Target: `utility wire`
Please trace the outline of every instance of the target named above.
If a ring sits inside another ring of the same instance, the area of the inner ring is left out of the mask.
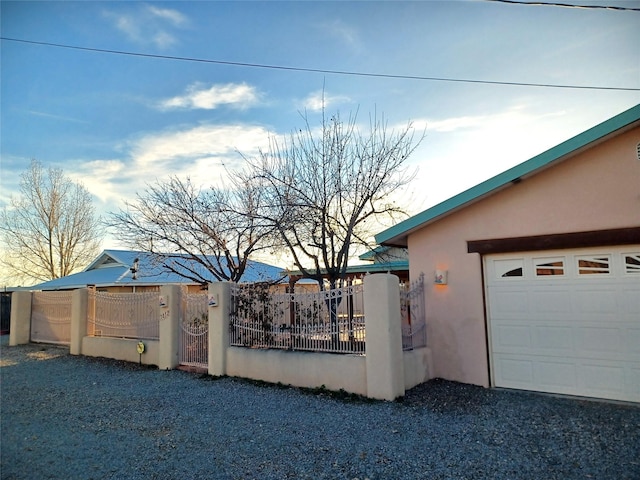
[[[148,58],[183,61],[213,64],[245,67],[292,71],[367,77],[418,80],[478,84],[535,87],[570,89],[621,91],[640,91],[640,88],[597,86],[514,82],[481,80],[454,78],[374,73],[339,70],[322,69],[251,63],[216,60],[198,58],[152,54],[107,49],[103,49],[36,41],[6,37],[0,37],[0,40],[36,45],[85,51]]]
[[[640,8],[621,7],[617,6],[595,5],[591,5],[569,4],[565,3],[543,2],[533,2],[517,0],[485,0],[483,1],[509,4],[535,6],[546,6],[570,8],[587,9],[601,9],[623,11],[633,11],[640,12]]]

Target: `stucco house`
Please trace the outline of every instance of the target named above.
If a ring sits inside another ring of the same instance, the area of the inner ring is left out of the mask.
[[[498,175],[376,235],[379,245],[408,247],[411,279],[423,272],[433,279],[426,287],[428,347],[432,350],[428,376],[481,385],[640,402],[640,104]]]

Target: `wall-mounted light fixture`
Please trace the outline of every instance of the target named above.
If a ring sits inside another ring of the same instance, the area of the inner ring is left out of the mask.
[[[217,295],[212,295],[208,296],[208,306],[211,307],[217,307],[218,305],[218,300]]]
[[[446,285],[448,282],[448,271],[446,270],[436,270],[435,273],[434,279],[434,283],[438,285]]]

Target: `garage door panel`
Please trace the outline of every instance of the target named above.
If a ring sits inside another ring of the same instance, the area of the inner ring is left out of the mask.
[[[552,287],[547,287],[547,289],[534,289],[531,294],[533,309],[536,313],[554,315],[560,313],[567,313],[571,312],[571,294],[570,290],[566,289],[559,290]]]
[[[625,350],[632,361],[640,362],[640,328],[626,328],[624,338],[625,346]]]
[[[593,358],[601,358],[606,357],[613,353],[616,356],[624,356],[624,331],[618,328],[590,327],[576,328],[576,354],[582,356]]]
[[[512,314],[526,314],[530,307],[528,297],[528,291],[505,289],[497,293],[496,306],[496,310],[495,312],[497,316]]]
[[[634,366],[630,366],[625,373],[626,379],[627,391],[630,392],[633,397],[637,399],[640,398],[640,363]]]
[[[624,366],[620,365],[608,365],[588,363],[583,366],[583,382],[585,389],[591,392],[597,392],[601,394],[605,393],[610,394],[614,392],[622,393],[625,389],[625,377]]]
[[[533,383],[534,379],[533,371],[534,369],[534,363],[530,360],[522,358],[511,358],[507,356],[501,356],[499,361],[496,365],[496,377],[500,379],[501,386],[509,388],[526,388]]]
[[[534,370],[537,382],[541,386],[543,390],[548,392],[557,391],[559,388],[566,389],[567,392],[575,390],[577,378],[577,369],[575,363],[568,362],[560,359],[549,359],[545,360],[539,360],[535,362]]]
[[[531,347],[531,328],[527,326],[517,325],[502,325],[495,329],[494,341],[498,350],[504,352],[514,349],[517,351]]]
[[[621,293],[621,310],[625,313],[629,315],[633,315],[634,318],[629,318],[629,321],[637,322],[637,318],[635,317],[640,310],[640,295],[637,285],[629,286],[625,286]],[[640,284],[640,275],[637,279],[638,286]]]
[[[495,371],[496,384],[501,387],[541,391],[541,392],[588,396],[629,401],[637,401],[640,394],[640,364],[633,366],[620,363],[603,361],[597,363],[587,360],[576,360],[572,363],[561,358],[532,356],[526,359],[520,355],[501,354],[497,357]]]
[[[618,300],[619,292],[615,291],[615,286],[605,285],[601,290],[597,287],[591,286],[587,288],[576,288],[573,293],[573,308],[575,313],[589,317],[597,316],[601,318],[603,314],[613,319],[617,317],[619,304]]]
[[[640,245],[635,246],[494,255],[485,256],[485,279],[493,382],[497,386],[640,402],[640,274],[630,274],[624,259],[632,249],[634,258],[640,255]]]
[[[568,350],[572,350],[574,345],[573,334],[573,329],[566,327],[560,327],[543,325],[535,327],[535,347],[539,350],[543,350],[549,354],[556,354],[561,355]]]

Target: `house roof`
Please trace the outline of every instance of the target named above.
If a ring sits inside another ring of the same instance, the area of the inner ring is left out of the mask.
[[[30,287],[33,290],[59,290],[81,288],[91,284],[97,287],[118,286],[141,286],[175,284],[194,284],[194,282],[176,274],[166,272],[158,262],[154,260],[152,255],[146,252],[123,250],[104,250],[84,271],[49,281]],[[255,261],[249,261],[240,282],[251,282],[273,280],[278,280],[282,278],[282,268]],[[137,279],[133,278],[131,268],[136,259],[139,259]],[[194,262],[194,268],[204,271],[204,267]]]
[[[383,231],[375,236],[376,242],[381,245],[406,246],[409,234],[452,213],[510,186],[547,168],[571,157],[587,148],[592,147],[606,139],[616,136],[640,124],[640,104],[631,108],[540,154],[520,164],[438,204]]]
[[[403,260],[384,262],[378,262],[347,266],[346,272],[347,276],[371,273],[388,273],[408,271],[409,267],[409,261],[408,260]],[[302,277],[302,273],[300,270],[288,271],[288,275],[294,279]],[[320,272],[322,275],[326,275],[326,269],[321,269]],[[298,283],[305,280],[306,279],[300,279]]]

